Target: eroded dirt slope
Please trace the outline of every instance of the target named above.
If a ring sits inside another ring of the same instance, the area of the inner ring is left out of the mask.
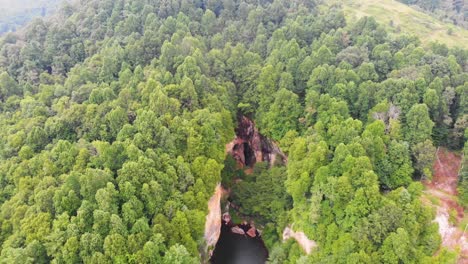
[[[426,187],[425,195],[426,199],[433,201],[432,205],[436,208],[436,216],[435,220],[439,225],[439,230],[442,240],[442,246],[446,247],[451,250],[460,250],[460,254],[458,263],[468,263],[468,243],[467,238],[462,229],[458,226],[464,217],[464,209],[457,201],[457,189],[458,175],[461,164],[462,156],[456,153],[451,152],[444,148],[438,148],[436,155],[436,159],[433,166],[434,173],[432,181],[423,182]]]

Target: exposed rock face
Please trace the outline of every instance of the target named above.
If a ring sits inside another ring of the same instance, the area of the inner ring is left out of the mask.
[[[210,199],[208,203],[208,207],[209,211],[208,215],[206,217],[204,238],[205,238],[207,249],[214,248],[219,238],[221,231],[221,199],[223,195],[224,190],[219,183],[215,190],[214,195]]]
[[[287,240],[291,238],[295,239],[297,242],[306,253],[306,254],[310,254],[311,253],[313,248],[317,247],[317,245],[315,241],[308,239],[304,232],[294,232],[291,227],[286,227],[283,232],[283,241]]]
[[[236,130],[236,138],[231,142],[226,145],[226,153],[232,156],[237,162],[239,168],[247,167],[252,168],[258,162],[268,162],[271,166],[277,161],[287,163],[287,158],[276,145],[275,143],[260,134],[253,121],[244,116],[240,116],[238,122],[238,127]],[[227,212],[222,216],[221,203],[222,195],[227,195],[227,191],[220,185],[218,185],[213,196],[210,199],[208,203],[209,212],[206,217],[205,228],[205,233],[204,237],[206,242],[206,248],[205,253],[209,253],[210,257],[220,237],[221,233],[222,221],[226,223],[227,227],[234,233],[243,235],[247,234],[251,237],[257,237],[257,230],[253,226],[246,231],[239,226],[235,226],[231,227],[231,218],[228,212],[230,206],[239,209],[235,204],[228,203],[225,210]]]
[[[233,141],[226,145],[226,152],[232,156],[236,160],[238,165],[240,168],[247,167],[253,167],[255,163],[265,161],[272,165],[276,160],[279,157],[283,163],[287,163],[287,158],[280,150],[275,143],[260,134],[253,121],[244,116],[240,116],[238,124],[236,131],[237,136]]]

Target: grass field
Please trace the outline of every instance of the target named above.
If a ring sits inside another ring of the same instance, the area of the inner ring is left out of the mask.
[[[408,6],[393,0],[344,0],[339,2],[343,5],[346,18],[349,22],[355,21],[364,16],[374,16],[378,22],[386,26],[395,33],[399,27],[401,33],[413,34],[419,37],[424,44],[428,44],[432,41],[443,43],[450,47],[458,46],[468,48],[468,30],[456,26],[452,24],[443,22],[434,18],[427,14],[418,11]],[[390,26],[391,21],[393,21],[393,26]],[[451,35],[447,32],[451,29]]]

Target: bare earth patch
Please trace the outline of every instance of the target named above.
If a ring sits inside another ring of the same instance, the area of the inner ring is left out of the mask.
[[[286,227],[283,232],[283,241],[287,240],[291,238],[294,238],[300,246],[305,252],[306,254],[310,254],[315,247],[317,247],[317,245],[315,241],[308,239],[308,238],[305,234],[305,233],[298,231],[297,232],[293,231],[291,227]]]
[[[451,152],[444,148],[438,148],[436,155],[436,159],[433,166],[434,173],[432,181],[425,181],[426,190],[424,199],[431,197],[435,200],[437,204],[432,204],[436,209],[436,216],[435,220],[439,225],[439,230],[442,240],[442,246],[452,250],[458,250],[461,252],[457,263],[468,263],[468,244],[467,237],[462,230],[457,226],[464,217],[464,210],[462,206],[458,204],[457,199],[458,194],[457,190],[458,174],[462,158],[459,154]]]

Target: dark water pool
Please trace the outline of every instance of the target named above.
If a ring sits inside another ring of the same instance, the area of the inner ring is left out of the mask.
[[[261,238],[252,238],[246,235],[233,234],[230,230],[230,228],[223,224],[220,237],[213,253],[211,260],[210,260],[212,264],[264,264],[266,261],[268,256],[268,252]]]

